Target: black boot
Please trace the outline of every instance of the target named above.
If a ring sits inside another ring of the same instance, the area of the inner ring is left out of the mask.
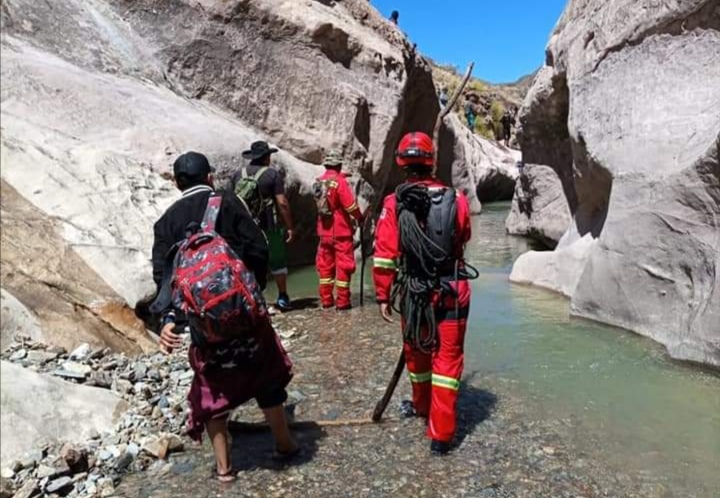
[[[450,443],[436,440],[432,440],[430,448],[432,456],[443,456],[447,454],[450,450]]]
[[[403,418],[411,418],[417,416],[416,410],[415,410],[413,402],[409,400],[402,400],[400,407],[400,412]]]

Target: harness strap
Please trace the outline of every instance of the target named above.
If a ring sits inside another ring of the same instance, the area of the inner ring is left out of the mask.
[[[201,226],[202,231],[211,232],[215,231],[217,218],[221,207],[222,199],[221,195],[214,194],[209,197],[207,206],[206,208]]]

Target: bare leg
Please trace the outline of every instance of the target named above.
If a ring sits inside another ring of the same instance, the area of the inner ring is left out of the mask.
[[[278,293],[281,294],[287,294],[287,274],[276,274],[278,275],[274,275],[274,278],[278,289]]]
[[[294,452],[297,448],[297,444],[292,437],[289,428],[283,405],[281,405],[263,410],[266,420],[270,428],[276,443],[276,448],[279,453],[289,453]]]
[[[212,444],[216,461],[218,476],[226,476],[231,472],[229,435],[227,427],[227,416],[210,420],[206,426],[207,432]]]

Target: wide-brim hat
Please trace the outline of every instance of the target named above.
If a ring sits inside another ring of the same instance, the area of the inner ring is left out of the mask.
[[[242,157],[248,159],[254,160],[259,159],[268,155],[278,152],[278,149],[270,147],[267,142],[263,141],[257,141],[252,143],[250,149],[242,152]]]
[[[325,156],[322,165],[329,167],[335,167],[343,165],[343,159],[342,155],[339,151],[335,150],[330,150]]]

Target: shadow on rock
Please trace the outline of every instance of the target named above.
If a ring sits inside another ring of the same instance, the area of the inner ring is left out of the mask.
[[[289,418],[292,424],[296,426],[292,431],[294,437],[300,448],[299,454],[287,461],[276,461],[271,457],[275,449],[273,439],[266,425],[262,424],[247,424],[240,422],[230,422],[229,427],[232,437],[232,460],[235,471],[245,471],[261,469],[278,470],[291,466],[303,465],[313,460],[318,450],[318,442],[328,435],[316,422],[309,421],[295,422],[293,414],[289,413]],[[293,411],[291,406],[289,411]]]
[[[318,298],[311,297],[309,298],[299,298],[292,301],[292,311],[302,311],[311,309],[315,309],[319,308]]]
[[[488,419],[489,419],[497,403],[497,396],[491,392],[477,387],[471,384],[474,374],[468,378],[462,381],[458,400],[457,411],[457,418],[458,424],[455,442],[455,446],[460,446],[469,435],[473,433],[477,426]]]

